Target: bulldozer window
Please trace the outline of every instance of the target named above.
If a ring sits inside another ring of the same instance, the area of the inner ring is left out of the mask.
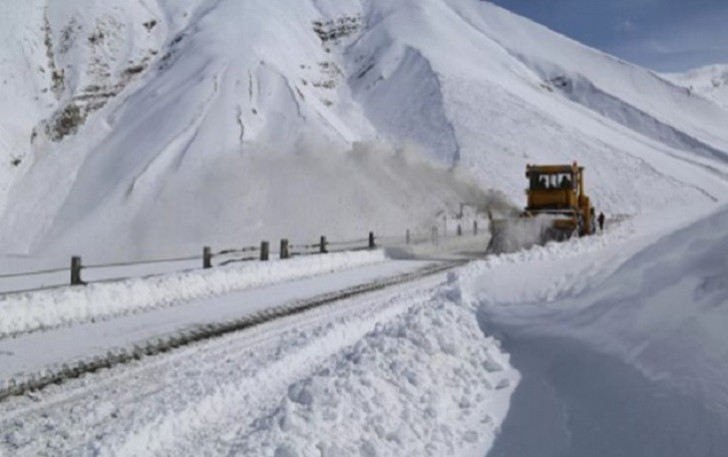
[[[559,175],[557,174],[553,174],[549,176],[549,180],[548,187],[551,189],[555,189],[559,188],[560,181],[559,180]]]
[[[563,189],[569,189],[573,188],[573,182],[570,175],[568,174],[562,174],[561,177],[560,183],[560,187]]]
[[[548,174],[532,173],[530,176],[530,189],[569,189],[573,188],[573,183],[572,176],[568,173],[556,173]]]
[[[534,173],[530,174],[530,185],[531,189],[544,189],[548,187],[547,177],[545,175]]]

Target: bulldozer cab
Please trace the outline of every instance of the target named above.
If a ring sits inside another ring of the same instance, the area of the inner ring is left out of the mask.
[[[581,176],[583,168],[574,164],[570,165],[561,165],[527,166],[526,175],[529,181],[529,187],[527,191],[528,198],[526,210],[539,212],[551,210],[556,212],[576,207],[579,202],[579,197],[582,193],[583,183]]]

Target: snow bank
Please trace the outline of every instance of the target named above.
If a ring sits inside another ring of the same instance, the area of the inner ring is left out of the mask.
[[[475,293],[475,301],[481,303],[481,321],[488,334],[500,335],[515,367],[524,379],[514,394],[508,418],[504,421],[503,432],[494,445],[493,455],[596,456],[620,455],[665,456],[722,456],[728,454],[728,391],[724,388],[728,373],[728,280],[728,263],[724,254],[728,249],[728,210],[724,210],[665,237],[634,254],[606,277],[592,278],[588,286],[575,289],[564,283],[552,302],[536,301],[514,307],[514,303]],[[538,283],[538,266],[521,265],[521,275]]]
[[[167,306],[180,302],[221,295],[243,289],[262,286],[288,280],[317,275],[383,261],[386,259],[384,251],[347,252],[238,265],[152,277],[131,279],[117,282],[91,284],[87,286],[3,296],[0,297],[0,338],[20,333],[74,324]]]
[[[481,231],[476,237],[471,234],[460,236],[453,236],[446,238],[437,238],[435,242],[423,242],[413,243],[408,245],[399,243],[398,245],[385,248],[389,258],[400,259],[418,258],[423,259],[431,258],[444,259],[452,258],[455,259],[470,258],[484,255],[491,235],[485,231]]]
[[[429,301],[412,307],[400,317],[386,324],[381,324],[353,346],[333,356],[313,374],[292,385],[271,415],[262,419],[232,453],[242,455],[270,455],[292,457],[311,455],[335,456],[480,455],[489,448],[508,407],[508,399],[517,382],[517,375],[509,367],[508,357],[502,354],[496,341],[483,335],[471,308],[462,303],[455,274],[451,273],[447,284]]]
[[[543,246],[537,245],[519,252],[489,256],[471,264],[461,274],[466,293],[475,297],[479,302],[501,305],[520,305],[524,303],[543,302],[550,302],[566,295],[574,294],[591,286],[598,278],[607,276],[636,249],[633,245],[641,245],[641,240],[636,240],[635,225],[639,222],[631,218],[609,224],[604,231],[592,236],[571,239],[564,242],[550,242]]]

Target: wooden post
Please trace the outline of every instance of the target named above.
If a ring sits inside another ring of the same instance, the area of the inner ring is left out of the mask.
[[[478,223],[476,219],[473,223],[473,235],[476,236],[478,235]]]
[[[406,231],[406,244],[410,244],[411,240],[411,236],[410,231],[408,228]]]
[[[457,236],[462,236],[462,226],[459,224],[458,223],[457,230]]]
[[[207,246],[203,248],[203,269],[208,269],[212,268],[212,257],[211,248]]]
[[[83,285],[86,284],[82,281],[81,276],[82,264],[82,260],[80,256],[73,256],[71,260],[71,278],[70,278],[72,286],[79,285]]]
[[[281,239],[280,246],[280,259],[286,259],[290,258],[289,247],[289,240],[287,239]]]
[[[263,261],[268,261],[269,259],[269,242],[267,241],[263,241],[261,242],[260,253],[260,260]]]
[[[375,241],[374,232],[369,232],[369,240],[368,245],[369,249],[373,249],[377,246],[375,246]]]
[[[320,241],[319,248],[320,246],[320,253],[324,254],[327,253],[327,243],[326,238],[325,236],[321,236]]]

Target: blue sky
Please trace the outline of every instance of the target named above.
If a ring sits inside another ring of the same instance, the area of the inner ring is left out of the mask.
[[[586,44],[603,50],[619,57],[659,71],[679,71],[714,63],[728,63],[728,0],[492,0],[492,2],[536,21]]]

